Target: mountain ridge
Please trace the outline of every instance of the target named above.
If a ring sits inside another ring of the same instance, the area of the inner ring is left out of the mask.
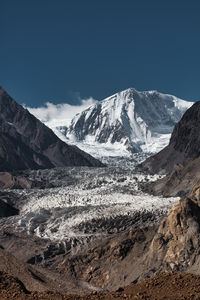
[[[74,146],[68,145],[62,141],[55,135],[51,129],[46,126],[28,111],[11,98],[2,87],[0,89],[0,127],[1,135],[0,139],[1,143],[0,150],[0,171],[7,171],[19,169],[32,169],[47,168],[67,166],[102,166],[103,164],[89,155]]]
[[[149,158],[143,163],[141,165],[147,172],[154,173],[158,173],[160,172],[165,173],[169,173],[173,171],[175,166],[179,164],[179,169],[186,166],[190,162],[196,159],[200,156],[200,150],[199,152],[200,143],[199,132],[200,128],[199,124],[200,116],[200,102],[196,102],[186,111],[179,122],[175,125],[169,144],[161,151],[155,155]]]
[[[99,157],[106,155],[117,156],[128,156],[134,153],[146,152],[155,153],[162,149],[167,144],[174,125],[179,121],[182,115],[193,103],[188,101],[182,100],[174,96],[160,93],[156,91],[149,91],[139,92],[133,88],[130,88],[113,95],[91,106],[74,117],[69,126],[57,126],[53,129],[56,134],[66,142],[71,144],[74,143],[84,150],[87,149],[90,153]]]

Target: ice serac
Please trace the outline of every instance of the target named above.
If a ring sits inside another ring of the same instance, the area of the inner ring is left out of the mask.
[[[75,143],[84,150],[87,149],[89,153],[98,156],[128,156],[132,153],[145,152],[155,153],[162,149],[168,142],[175,123],[179,121],[184,112],[192,105],[192,102],[182,100],[170,95],[160,93],[156,91],[149,91],[139,92],[132,88],[122,91],[93,105],[74,117],[68,127],[57,127],[57,129],[65,135],[66,139],[71,143]]]
[[[46,168],[70,166],[103,166],[100,162],[76,147],[68,145],[60,140],[52,131],[20,105],[17,103],[0,87],[0,171],[23,169],[33,169]]]
[[[196,102],[186,111],[181,119],[174,128],[170,141],[169,145],[160,152],[154,156],[146,160],[142,165],[142,167],[151,173],[160,173],[158,172],[169,173],[175,170],[176,174],[174,175],[182,174],[182,178],[179,179],[183,181],[183,177],[185,178],[184,172],[184,168],[187,168],[187,173],[194,175],[193,171],[195,168],[196,176],[199,172],[198,163],[200,156],[200,134],[199,136],[200,128],[200,102]],[[190,162],[190,171],[187,167]]]

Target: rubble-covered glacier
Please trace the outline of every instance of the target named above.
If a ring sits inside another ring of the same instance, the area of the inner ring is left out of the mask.
[[[126,169],[113,167],[101,168],[60,168],[49,170],[24,172],[32,179],[36,178],[48,180],[51,187],[43,189],[23,189],[14,191],[18,196],[16,205],[20,210],[20,215],[1,220],[1,223],[6,222],[13,225],[20,230],[26,230],[28,233],[52,240],[63,241],[73,238],[96,237],[117,233],[132,228],[149,226],[158,222],[179,198],[164,198],[151,196],[142,192],[140,186],[143,183],[156,180],[160,176],[154,175],[154,176],[139,174],[133,169]]]

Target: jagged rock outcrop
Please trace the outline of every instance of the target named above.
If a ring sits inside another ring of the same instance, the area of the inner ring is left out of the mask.
[[[175,125],[170,141],[169,145],[157,154],[149,158],[143,163],[141,165],[142,168],[148,172],[153,173],[169,173],[173,171],[175,165],[179,164],[184,166],[188,163],[200,156],[200,102],[196,102],[192,107],[187,110],[179,122]]]
[[[0,87],[0,171],[6,171],[20,169],[32,169],[47,168],[69,166],[103,166],[100,162],[74,146],[70,146],[63,142],[46,126],[32,115],[27,110],[17,103]]]
[[[169,212],[167,216],[162,221],[157,232],[152,241],[149,252],[147,256],[147,260],[150,266],[154,265],[155,269],[194,271],[199,274],[200,274],[199,260],[200,250],[200,187],[199,185],[193,188],[193,193],[188,197],[182,198]]]

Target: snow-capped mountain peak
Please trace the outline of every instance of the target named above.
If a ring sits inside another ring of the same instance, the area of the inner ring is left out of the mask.
[[[133,88],[130,88],[113,95],[92,105],[74,117],[69,125],[52,128],[56,134],[66,142],[78,145],[82,149],[99,158],[103,156],[130,156],[131,153],[156,153],[166,146],[169,141],[171,133],[175,124],[180,120],[183,114],[193,103],[191,102],[182,100],[174,96],[160,93],[153,90],[140,92]],[[66,110],[66,119],[68,118]]]
[[[182,115],[193,103],[182,100],[174,96],[162,94],[156,91],[151,91],[139,92],[133,88],[130,88],[113,95],[93,105],[73,118],[70,125],[65,131],[66,137],[71,141],[98,147],[102,148],[102,146],[113,148],[114,154],[117,149],[121,151],[121,155],[128,151],[133,153],[138,152],[157,152],[162,147],[165,140],[168,140],[173,128],[174,124],[179,121]]]

